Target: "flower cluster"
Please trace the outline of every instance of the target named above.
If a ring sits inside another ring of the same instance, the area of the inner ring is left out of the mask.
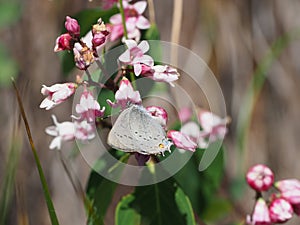
[[[277,223],[284,223],[291,219],[294,213],[300,217],[300,181],[296,179],[281,180],[274,183],[274,174],[271,169],[264,165],[259,164],[250,168],[247,173],[246,178],[247,182],[250,187],[256,191],[257,195],[256,202],[252,214],[247,216],[247,224],[252,225],[269,225]],[[269,191],[272,186],[275,186],[275,191],[271,194],[269,199],[264,199],[262,192]]]
[[[105,43],[109,34],[109,32],[106,27],[103,21],[100,18],[97,23],[92,26],[92,39],[87,41],[80,38],[80,26],[77,20],[67,16],[65,23],[65,28],[67,32],[59,36],[56,40],[56,44],[53,51],[57,52],[66,50],[69,51],[73,51],[74,56],[74,60],[77,68],[81,70],[86,70],[95,60],[98,56],[97,49],[102,47]]]
[[[46,133],[54,137],[50,145],[50,149],[61,149],[62,143],[66,141],[71,141],[75,139],[85,142],[95,137],[97,125],[103,125],[108,123],[102,123],[106,108],[101,106],[95,97],[92,90],[96,88],[106,88],[114,92],[114,99],[103,99],[108,103],[108,107],[124,110],[131,104],[142,105],[142,99],[139,91],[133,87],[132,82],[142,77],[158,82],[165,82],[175,87],[174,82],[179,79],[179,74],[177,70],[169,65],[155,65],[153,58],[147,54],[150,48],[149,44],[146,40],[139,41],[141,37],[141,31],[150,28],[150,22],[142,15],[147,7],[147,1],[136,1],[133,3],[129,0],[122,1],[122,5],[118,4],[116,0],[104,0],[106,8],[112,7],[115,3],[119,7],[120,13],[111,16],[106,26],[100,17],[97,23],[91,26],[91,30],[82,38],[80,26],[77,20],[68,16],[66,17],[65,26],[66,32],[58,37],[54,48],[54,52],[65,51],[73,52],[75,64],[78,69],[85,71],[86,76],[77,75],[76,82],[61,83],[50,86],[43,85],[41,93],[47,97],[40,103],[40,108],[50,110],[69,99],[79,88],[83,89],[79,103],[75,105],[75,109],[76,115],[71,115],[72,121],[59,122],[54,115],[52,116],[54,125],[46,128]],[[184,125],[180,131],[172,130],[167,131],[167,126],[168,114],[164,108],[157,106],[148,106],[144,110],[157,121],[166,132],[165,142],[173,143],[177,148],[190,151],[195,151],[197,147],[204,148],[209,142],[224,138],[226,131],[226,121],[209,112],[198,112],[199,123],[188,122],[192,115],[189,109],[187,110],[190,114],[184,118]],[[126,49],[118,58],[118,70],[116,74],[110,77],[105,73],[102,58],[98,53],[101,48],[105,51],[109,50],[108,43],[112,42],[117,40],[125,42]],[[90,70],[90,65],[95,62],[102,71],[101,76],[105,76],[105,79],[99,77],[98,81],[93,80]],[[163,141],[158,147],[164,149]],[[100,83],[102,79],[106,83]],[[184,116],[180,115],[181,120]],[[138,155],[137,158],[142,159]]]

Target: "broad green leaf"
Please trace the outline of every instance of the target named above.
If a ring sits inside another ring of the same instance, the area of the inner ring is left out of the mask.
[[[107,158],[103,157],[98,160],[91,173],[88,182],[86,192],[87,196],[92,203],[92,212],[89,212],[89,221],[88,225],[98,225],[100,220],[103,224],[103,222],[107,209],[113,197],[115,190],[117,186],[117,183],[111,181],[101,176],[98,172],[105,169],[108,167],[113,169],[115,167],[120,165],[116,164],[112,166],[106,164],[106,159]],[[111,150],[110,152],[117,158],[122,162],[127,162],[129,154],[120,154],[120,151]]]
[[[136,187],[134,193],[128,195],[121,199],[117,207],[115,217],[115,225],[121,225],[135,224],[144,225],[154,225],[177,224],[194,225],[196,224],[193,211],[189,199],[173,179],[169,179],[162,182],[147,186],[142,186]]]
[[[203,172],[199,172],[198,169],[199,163],[203,154],[205,150],[197,149],[192,158],[174,177],[180,185],[185,193],[189,196],[193,207],[196,212],[200,215],[202,215],[203,211],[208,207],[220,185],[223,175],[224,168],[223,155],[223,150],[220,151],[215,159],[211,165]]]
[[[17,64],[10,56],[8,52],[5,47],[0,42],[0,87],[10,86],[11,84],[11,80],[12,76],[14,78],[17,76],[18,72],[18,68]]]

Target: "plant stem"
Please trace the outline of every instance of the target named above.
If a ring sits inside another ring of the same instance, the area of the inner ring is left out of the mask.
[[[21,98],[19,91],[14,80],[12,80],[13,85],[16,95],[20,110],[22,118],[23,119],[27,134],[28,138],[31,148],[37,167],[44,194],[44,195],[48,209],[48,212],[51,220],[51,224],[54,225],[59,225],[59,224],[54,207],[50,194],[46,179],[39,159],[38,155],[36,151],[31,132],[27,118],[25,112]]]
[[[124,36],[126,40],[128,39],[128,35],[126,25],[125,14],[123,5],[123,1],[121,0],[119,0],[120,10],[120,11],[122,18],[122,23],[124,32]]]

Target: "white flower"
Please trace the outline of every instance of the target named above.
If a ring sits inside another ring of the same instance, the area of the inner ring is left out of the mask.
[[[74,140],[75,136],[75,127],[74,123],[68,121],[66,122],[59,123],[56,118],[55,115],[52,115],[53,123],[54,121],[54,126],[50,126],[46,128],[45,132],[50,135],[55,137],[52,141],[49,147],[51,149],[61,149],[61,144],[63,141],[67,141]]]
[[[63,102],[69,97],[74,94],[75,91],[77,87],[78,86],[74,83],[64,83],[62,84],[55,84],[49,87],[48,87],[45,85],[44,84],[40,92],[44,95],[49,95],[41,102],[40,107],[40,108],[44,108],[47,110],[51,109],[57,105]]]
[[[134,91],[134,90],[130,82],[127,78],[123,77],[122,81],[121,79],[119,90],[115,93],[115,98],[116,102],[114,103],[113,103],[109,100],[107,100],[108,104],[112,106],[112,107],[116,107],[121,106],[122,109],[126,108],[126,107],[128,104],[128,102],[132,103],[139,104],[142,102],[139,91]]]

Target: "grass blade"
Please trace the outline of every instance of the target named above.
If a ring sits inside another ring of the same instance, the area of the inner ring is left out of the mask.
[[[59,223],[56,214],[53,204],[50,194],[46,179],[41,165],[40,160],[36,151],[28,121],[26,116],[21,98],[19,91],[14,80],[12,80],[13,85],[17,99],[21,114],[26,130],[28,138],[31,148],[36,164],[40,178],[44,195],[48,209],[48,212],[51,220],[51,224],[54,225],[59,225]]]

